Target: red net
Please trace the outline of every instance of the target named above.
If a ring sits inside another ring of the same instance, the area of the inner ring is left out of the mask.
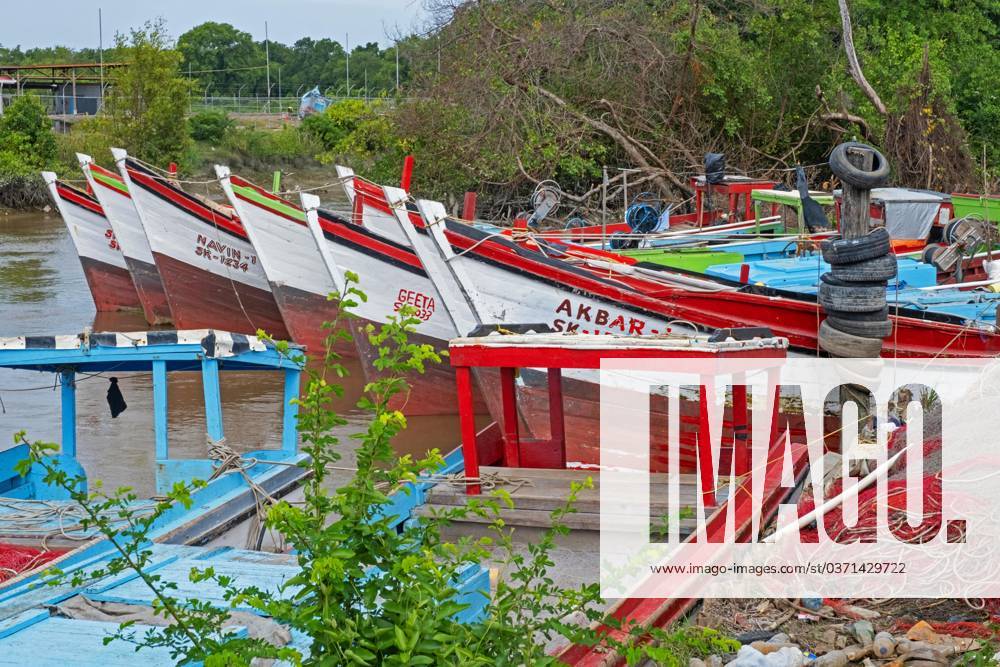
[[[54,559],[61,555],[65,551],[55,550],[48,550],[12,544],[0,543],[0,581],[4,581],[24,572],[29,571]]]

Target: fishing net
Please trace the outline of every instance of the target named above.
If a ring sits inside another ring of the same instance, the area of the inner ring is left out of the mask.
[[[0,543],[0,581],[5,581],[24,572],[31,570],[60,556],[64,551],[41,549],[4,543]]]

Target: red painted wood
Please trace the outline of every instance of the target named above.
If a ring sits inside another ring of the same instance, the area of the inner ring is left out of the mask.
[[[403,164],[400,187],[408,193],[410,190],[412,175],[414,164],[414,158],[412,154],[405,156]]]
[[[456,376],[457,394],[464,464],[466,477],[479,478],[479,462],[471,377],[471,370],[467,367],[456,367]],[[481,495],[481,484],[471,484],[466,487],[469,495]]]
[[[520,445],[518,429],[518,421],[515,379],[515,369],[511,367],[501,367],[501,384],[502,416],[502,427],[504,435],[504,465],[508,467],[520,467]]]
[[[559,469],[565,468],[565,448],[562,442],[551,440],[521,440],[519,467],[524,468]]]
[[[522,367],[600,369],[602,359],[646,359],[658,357],[665,358],[701,358],[712,356],[753,359],[786,357],[784,349],[765,348],[733,350],[729,352],[715,352],[705,349],[685,349],[659,350],[648,348],[615,348],[571,349],[561,346],[540,346],[528,348],[514,346],[506,347],[495,345],[461,345],[449,347],[449,358],[453,366],[492,367]]]
[[[700,480],[703,503],[706,508],[715,506],[715,478],[711,444],[711,440],[709,416],[709,398],[710,394],[706,385],[709,379],[702,377],[699,392],[699,410],[698,443],[697,451],[699,463]]]
[[[743,383],[745,378],[738,376],[734,379],[732,394],[733,398],[733,447],[734,469],[737,476],[749,473],[752,467],[748,427],[747,387]]]
[[[551,440],[558,445],[560,456],[558,467],[565,468],[567,460],[562,385],[562,376],[560,368],[549,368],[547,376],[548,384],[550,431]]]
[[[469,221],[474,221],[476,217],[477,201],[477,193],[474,191],[467,191],[464,196],[462,215],[462,219]]]

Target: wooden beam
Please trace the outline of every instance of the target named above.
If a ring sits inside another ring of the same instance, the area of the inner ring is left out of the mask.
[[[289,454],[293,454],[297,451],[298,437],[297,425],[298,405],[301,377],[301,371],[297,369],[285,369],[284,378],[284,397],[282,435],[282,450]]]
[[[76,397],[75,372],[71,370],[60,372],[61,398],[61,452],[63,456],[76,457],[77,453],[76,428]]]
[[[156,460],[163,460],[169,458],[168,426],[168,404],[167,381],[166,362],[162,360],[153,361],[153,385],[155,456]]]
[[[203,388],[206,418],[206,430],[209,438],[216,442],[224,439],[218,359],[206,358],[202,361],[202,372]]]

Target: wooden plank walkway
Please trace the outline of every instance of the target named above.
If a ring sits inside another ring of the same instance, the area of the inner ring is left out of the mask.
[[[573,482],[582,483],[589,477],[593,482],[593,487],[579,491],[575,505],[577,511],[564,517],[564,523],[573,530],[598,531],[600,526],[600,473],[594,470],[509,468],[485,466],[480,468],[480,476],[484,480],[483,495],[478,499],[488,499],[492,488],[501,488],[511,495],[514,505],[514,509],[502,508],[498,514],[507,525],[534,528],[547,528],[551,526],[551,512],[565,504]],[[429,516],[448,509],[465,505],[471,497],[466,494],[465,485],[440,482],[426,492],[427,504],[414,510],[417,516]],[[655,517],[666,517],[668,513],[668,474],[655,472],[651,477],[651,515],[654,524],[658,523]],[[698,490],[696,475],[685,474],[680,476],[680,508],[695,510]],[[693,531],[696,523],[693,513],[689,519],[682,511],[679,522],[681,535]],[[720,504],[726,500],[729,487],[729,478],[722,478],[715,494]],[[470,516],[464,520],[470,523],[490,523],[492,519]]]

